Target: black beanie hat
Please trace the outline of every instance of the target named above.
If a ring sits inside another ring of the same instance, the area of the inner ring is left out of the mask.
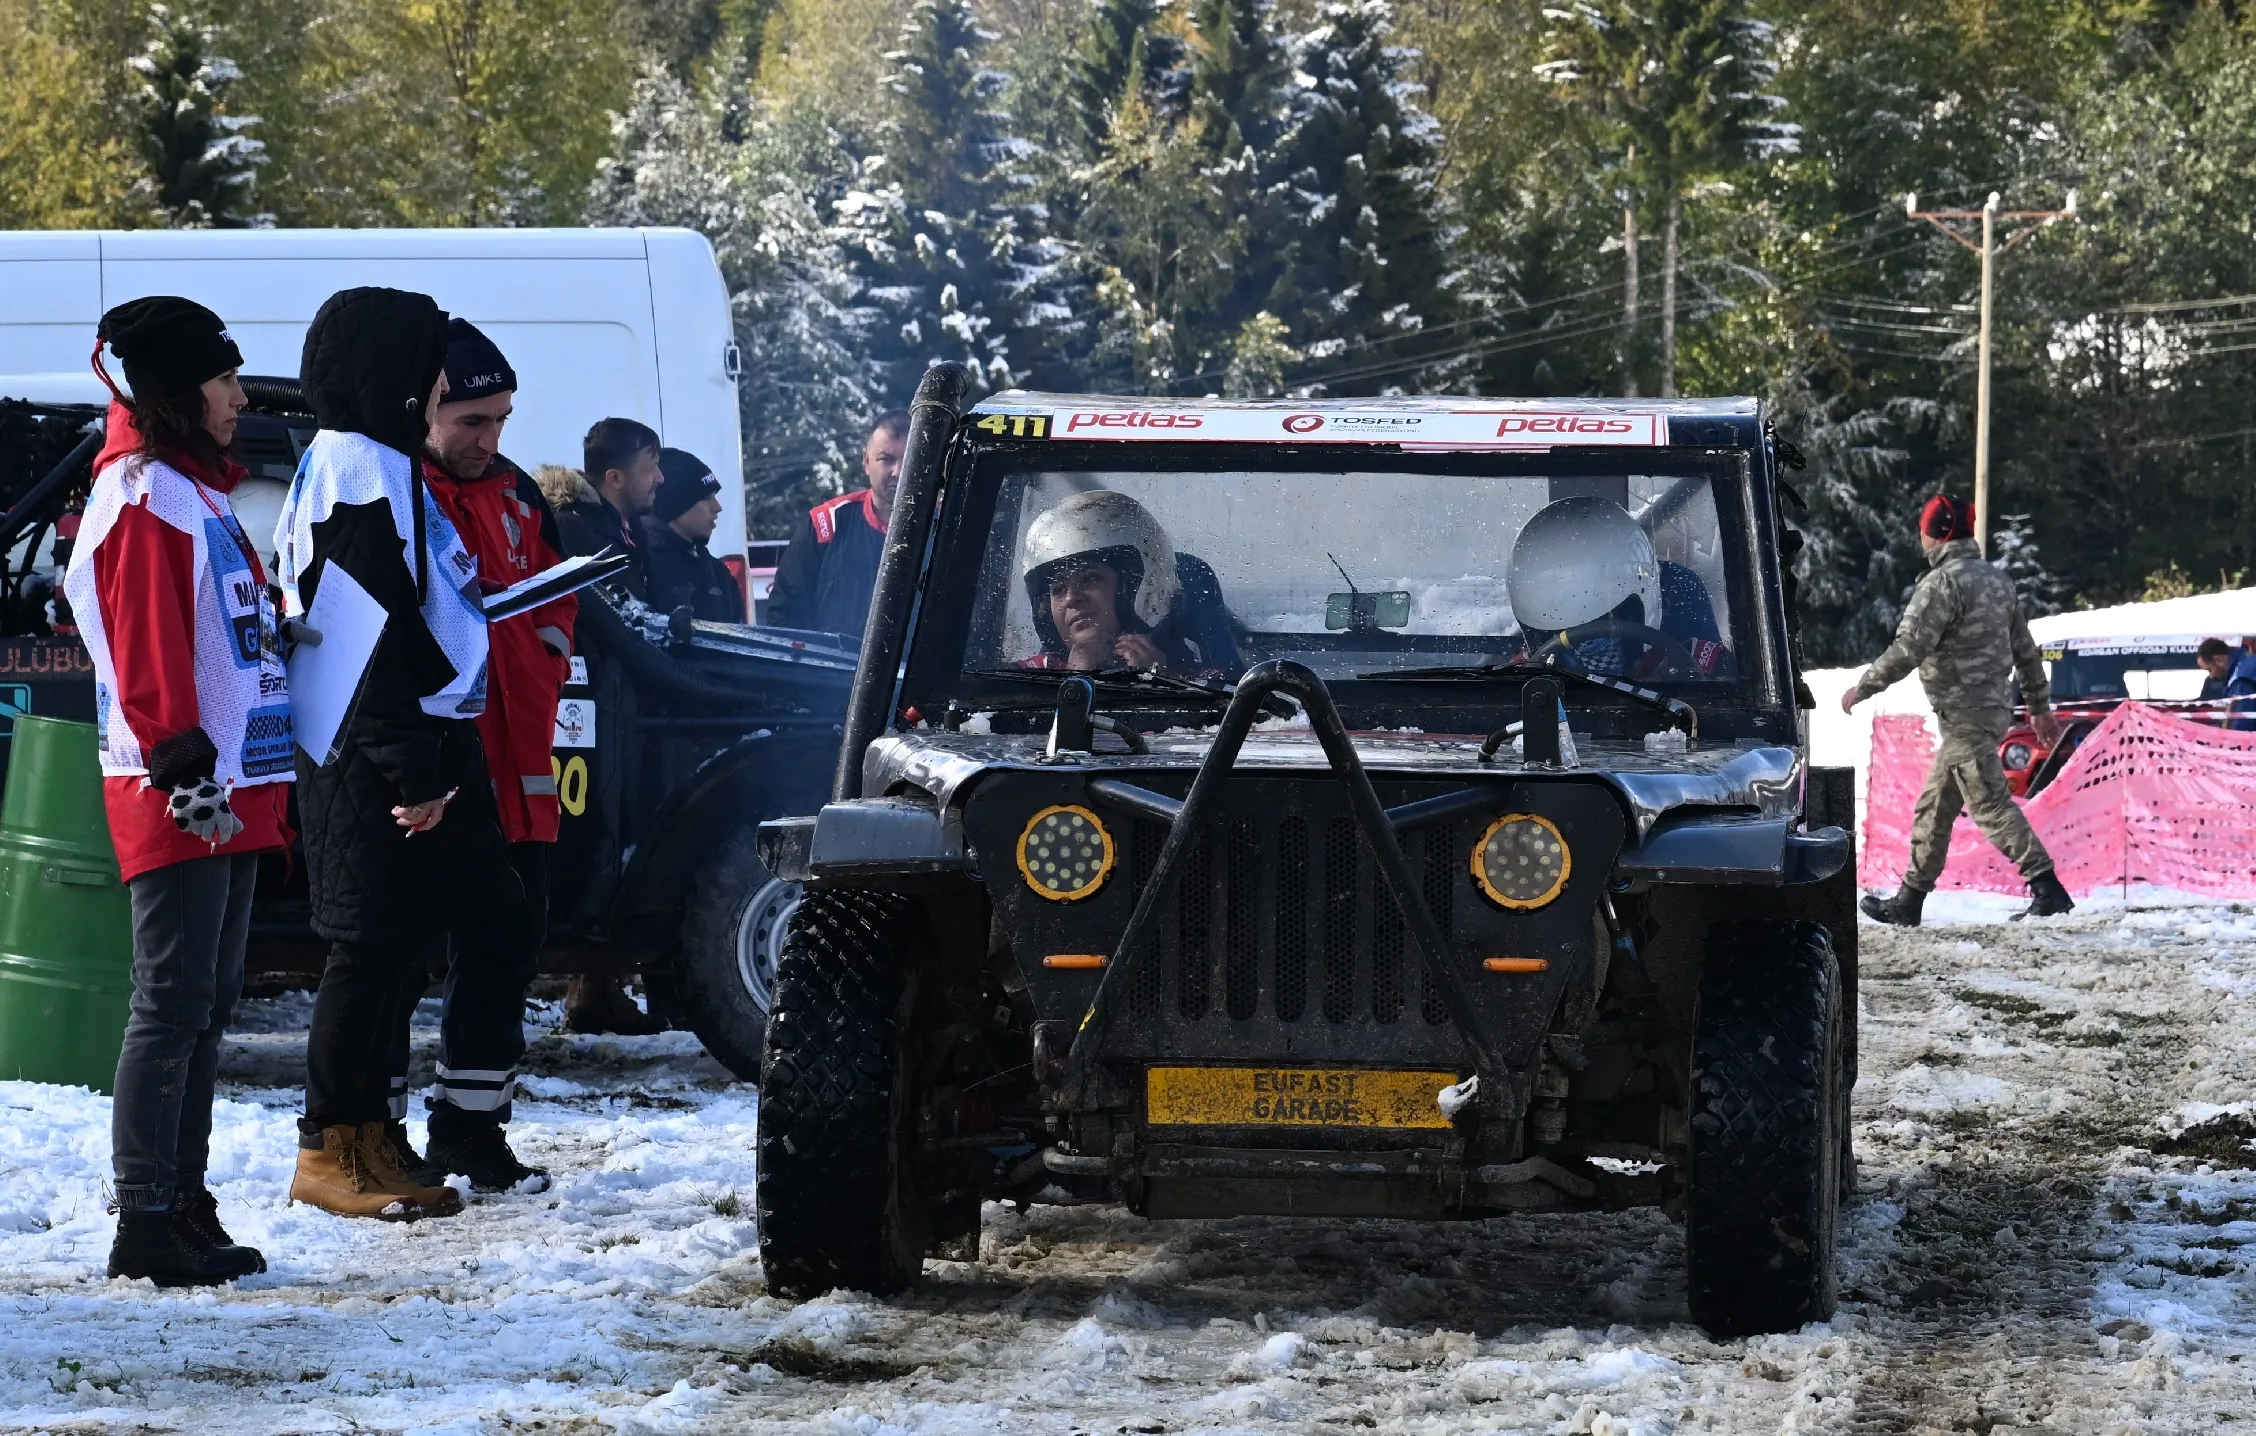
[[[671,522],[704,499],[720,493],[721,483],[702,460],[685,450],[670,447],[660,449],[659,462],[663,477],[654,497],[654,513],[660,522]]]
[[[485,334],[464,318],[450,318],[447,330],[447,346],[444,370],[449,385],[444,403],[470,401],[517,389],[517,376],[501,351]]]
[[[103,315],[98,328],[94,365],[101,374],[100,349],[105,342],[122,363],[127,383],[137,399],[179,398],[196,393],[203,383],[243,364],[242,355],[218,315],[202,305],[178,296],[149,296],[118,305]]]

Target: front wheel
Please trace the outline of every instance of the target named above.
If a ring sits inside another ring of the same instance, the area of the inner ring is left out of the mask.
[[[791,918],[774,989],[756,1127],[759,1242],[768,1288],[780,1296],[803,1300],[840,1287],[885,1296],[916,1281],[930,1237],[931,1219],[915,1188],[913,1163],[916,1116],[910,1025],[915,996],[910,954],[911,909],[899,896],[846,890],[809,893]]]
[[[1735,923],[1712,932],[1700,991],[1694,1054],[1687,1245],[1689,1303],[1693,1319],[1718,1337],[1780,1332],[1830,1318],[1837,1302],[1835,1255],[1844,1125],[1842,996],[1838,970],[1825,927],[1808,922]]]
[[[753,829],[743,828],[731,835],[721,852],[698,873],[682,924],[675,1003],[679,1016],[712,1055],[741,1080],[757,1082],[778,967],[791,915],[800,902],[801,887],[770,875],[758,857]]]

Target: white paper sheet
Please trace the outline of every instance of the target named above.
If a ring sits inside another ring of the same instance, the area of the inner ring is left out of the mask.
[[[606,550],[603,554],[568,558],[499,592],[487,595],[481,602],[489,622],[497,622],[552,601],[625,570],[629,563],[627,556]]]
[[[334,759],[339,738],[356,698],[387,620],[384,609],[345,570],[333,563],[325,566],[316,598],[303,621],[322,636],[319,644],[299,643],[287,662],[294,731],[300,746],[322,766]]]

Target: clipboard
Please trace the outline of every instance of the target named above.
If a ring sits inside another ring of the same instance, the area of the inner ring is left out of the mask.
[[[485,596],[480,603],[489,624],[519,615],[625,571],[630,566],[630,556],[607,549],[598,555],[568,558],[505,589]]]
[[[326,564],[315,600],[302,621],[321,635],[318,643],[300,643],[286,661],[294,736],[300,746],[321,767],[335,760],[342,734],[358,698],[387,619],[384,609],[340,564]]]

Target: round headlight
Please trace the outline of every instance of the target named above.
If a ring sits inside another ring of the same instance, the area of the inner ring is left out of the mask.
[[[1018,867],[1028,886],[1044,898],[1056,901],[1076,901],[1093,895],[1104,883],[1116,860],[1113,840],[1096,815],[1086,808],[1068,805],[1044,808],[1030,820],[1019,839],[1016,852]]]
[[[1500,816],[1485,830],[1472,849],[1471,870],[1475,882],[1489,899],[1508,909],[1535,909],[1552,902],[1563,889],[1571,872],[1571,857],[1559,829],[1549,820],[1536,815],[1517,813]]]
[[[2029,767],[2034,757],[2033,749],[2025,743],[2014,742],[2006,745],[2002,755],[2003,766],[2011,770],[2019,771]]]

